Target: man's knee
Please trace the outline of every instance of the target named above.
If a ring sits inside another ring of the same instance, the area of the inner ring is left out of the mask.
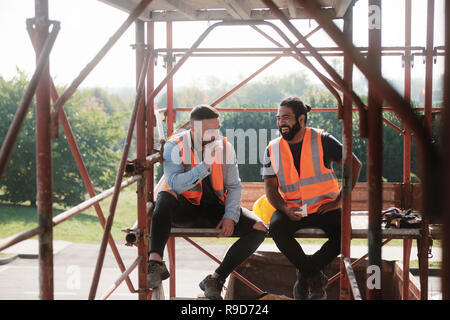
[[[271,219],[269,229],[269,233],[274,239],[287,236],[286,220],[287,218],[282,212],[276,211],[275,211]]]
[[[169,190],[164,190],[158,193],[158,194],[152,219],[157,218],[162,214],[168,213],[172,212],[178,201],[172,193],[170,193],[174,191],[169,192]]]
[[[161,206],[159,207],[173,206],[178,200],[177,196],[175,192],[171,190],[163,190],[158,193],[156,204],[155,208],[156,207]]]
[[[263,230],[258,229],[254,228],[253,232],[254,236],[259,244],[263,242],[267,234],[267,229]]]
[[[165,201],[169,201],[178,200],[178,195],[172,190],[163,190],[158,193],[158,197],[157,201],[160,198]]]
[[[253,229],[265,232],[269,231],[268,230],[268,228],[266,224],[262,221],[258,221],[253,225]]]

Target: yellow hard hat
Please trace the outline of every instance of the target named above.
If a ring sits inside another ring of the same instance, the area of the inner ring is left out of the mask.
[[[270,224],[270,220],[272,215],[275,211],[276,210],[270,203],[267,198],[265,194],[256,200],[251,210],[267,224]]]

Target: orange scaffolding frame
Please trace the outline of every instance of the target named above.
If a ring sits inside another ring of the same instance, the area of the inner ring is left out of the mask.
[[[167,21],[167,49],[154,49],[154,21],[145,22],[138,19],[152,1],[142,0],[98,53],[85,67],[62,95],[58,96],[50,76],[48,65],[49,55],[59,30],[59,22],[48,20],[48,0],[35,0],[36,18],[27,20],[27,28],[36,53],[37,66],[0,150],[0,179],[3,174],[32,98],[36,95],[37,150],[41,150],[37,165],[39,226],[10,237],[0,242],[0,250],[39,234],[39,286],[41,299],[53,299],[53,227],[93,205],[104,231],[88,299],[95,299],[107,244],[111,248],[123,275],[102,295],[106,299],[124,280],[131,292],[138,293],[139,299],[149,299],[152,293],[147,286],[147,258],[150,222],[157,188],[154,184],[154,164],[162,160],[161,150],[155,150],[154,127],[158,128],[160,139],[164,136],[159,113],[164,112],[167,124],[167,136],[173,134],[176,112],[186,111],[190,108],[173,108],[173,76],[188,58],[198,56],[273,56],[273,59],[213,103],[217,105],[282,57],[291,55],[314,73],[337,100],[338,108],[315,110],[322,112],[336,112],[343,123],[343,201],[341,255],[341,271],[329,281],[340,279],[340,299],[360,298],[354,279],[352,267],[367,257],[371,265],[381,266],[381,247],[391,239],[383,241],[380,217],[382,198],[381,167],[382,161],[381,125],[383,121],[404,136],[404,175],[403,188],[406,208],[411,205],[410,157],[411,135],[416,138],[421,164],[423,225],[418,236],[402,235],[393,236],[404,240],[404,280],[409,276],[409,259],[413,237],[418,240],[421,287],[421,299],[427,299],[428,257],[431,236],[429,226],[430,217],[440,218],[447,228],[450,224],[450,174],[450,169],[443,164],[450,163],[450,149],[443,147],[450,142],[450,61],[446,48],[450,41],[450,4],[446,2],[445,12],[446,34],[446,46],[434,47],[434,0],[427,0],[427,42],[424,48],[411,46],[411,0],[405,0],[405,46],[385,48],[381,47],[381,29],[369,30],[369,47],[357,49],[352,43],[352,16],[354,0],[344,16],[344,27],[342,32],[315,1],[294,0],[320,25],[304,37],[285,14],[272,0],[261,0],[298,40],[295,44],[277,26],[265,20],[235,20],[218,22],[208,27],[189,49],[172,48],[172,21]],[[122,156],[114,187],[96,195],[64,111],[64,105],[83,81],[132,23],[136,23],[136,84],[137,92]],[[360,136],[368,138],[369,218],[369,253],[351,264],[349,260],[352,231],[350,227],[351,193],[352,115],[355,110],[360,116]],[[54,217],[52,213],[51,137],[58,136],[60,122],[89,195],[90,199]],[[137,224],[132,230],[139,257],[126,269],[110,233],[120,190],[137,183]],[[198,49],[201,43],[214,28],[229,25],[248,25],[275,44],[275,49],[247,48],[232,49],[228,48]],[[415,54],[425,56],[426,72],[424,120],[411,107],[411,63]],[[381,59],[382,55],[401,55],[404,60],[405,89],[402,97],[381,75]],[[445,56],[444,108],[432,108],[433,59],[437,56]],[[443,299],[448,299],[450,291],[450,235],[443,233],[443,272],[442,283]],[[369,102],[366,106],[352,88],[352,75],[354,65],[369,79]],[[322,28],[338,46],[334,48],[314,48],[307,39]],[[442,112],[442,147],[431,142],[432,115],[434,111]],[[155,60],[159,54],[165,56],[167,64],[167,75],[156,87],[154,82]],[[322,57],[331,55],[344,57],[344,73],[342,78]],[[399,128],[382,117],[382,111],[394,111],[404,123],[404,129]],[[155,109],[154,98],[165,86],[167,90],[167,108]],[[272,28],[286,43],[288,47],[284,47],[260,29],[260,24]],[[127,161],[133,132],[136,125],[137,160]],[[106,220],[98,202],[112,195],[109,211]],[[171,270],[175,270],[175,254],[174,237],[168,243]],[[331,79],[319,72],[306,57],[311,55],[330,75]],[[367,299],[378,299],[382,297],[380,289],[367,289]],[[138,267],[138,289],[134,288],[128,275]],[[181,236],[214,260],[219,261],[187,237],[181,233],[174,236]],[[236,112],[255,112],[263,109],[218,109],[223,111]],[[175,296],[175,273],[171,274],[171,296]],[[262,291],[235,272],[237,277],[258,292]],[[381,7],[381,0],[369,0],[369,4]],[[404,285],[403,297],[408,299],[409,289]],[[173,65],[175,54],[182,57]],[[388,104],[390,108],[382,108],[383,102]],[[132,177],[124,181],[124,173]]]

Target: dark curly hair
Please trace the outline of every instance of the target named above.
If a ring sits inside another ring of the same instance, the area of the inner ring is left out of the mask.
[[[299,116],[303,114],[305,115],[305,125],[307,121],[307,114],[311,109],[312,108],[308,105],[303,103],[303,102],[299,97],[295,96],[292,96],[285,99],[280,103],[280,107],[285,106],[289,107],[294,113],[297,120]]]
[[[190,120],[193,121],[208,119],[214,119],[219,117],[219,114],[217,110],[213,107],[209,105],[205,104],[201,104],[194,107],[190,114]]]

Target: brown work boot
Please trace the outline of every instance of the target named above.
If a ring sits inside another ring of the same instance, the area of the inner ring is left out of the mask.
[[[155,260],[149,260],[148,265],[148,276],[147,274],[148,286],[151,290],[152,289],[159,287],[161,285],[162,281],[166,279],[170,276],[169,272],[166,267],[164,261],[160,262]]]
[[[328,279],[326,275],[321,271],[320,272],[309,278],[307,280],[310,287],[310,295],[309,300],[326,300],[327,298],[326,290],[325,290],[328,284]]]
[[[221,292],[225,281],[218,278],[214,278],[213,279],[211,275],[209,275],[199,283],[199,287],[203,290],[206,298],[212,300],[223,300],[222,295],[221,297]]]
[[[298,269],[296,270],[297,276],[297,280],[294,285],[293,290],[293,296],[295,300],[307,300],[309,296],[309,285],[307,279],[300,273]]]

